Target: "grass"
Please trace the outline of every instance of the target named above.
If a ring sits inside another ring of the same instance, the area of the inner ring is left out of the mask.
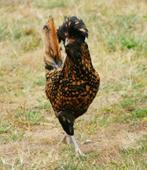
[[[10,128],[11,127],[7,124],[1,124],[0,127],[0,134],[5,133],[7,133]]]
[[[32,124],[38,124],[42,118],[42,115],[40,113],[33,111],[25,111],[27,112],[22,113],[24,112],[20,113],[22,112],[16,114],[16,119],[19,121],[17,122],[23,123],[30,124],[34,125]]]
[[[119,170],[143,170],[147,169],[147,163],[146,159],[147,155],[147,110],[146,105],[147,97],[146,93],[147,77],[147,64],[146,60],[147,52],[147,32],[146,30],[147,16],[146,10],[147,4],[145,0],[140,1],[136,0],[132,1],[128,0],[123,1],[119,0],[105,1],[107,0],[94,0],[90,1],[86,0],[64,0],[58,1],[48,0],[6,1],[1,0],[0,3],[0,107],[0,170],[7,170],[11,169],[22,170],[29,169],[35,170],[40,169],[63,170],[110,170],[114,169]],[[96,98],[86,114],[77,120],[75,126],[75,135],[87,157],[76,157],[74,153],[74,148],[63,144],[57,145],[62,136],[62,129],[54,115],[53,111],[50,104],[46,98],[44,92],[45,79],[44,74],[42,28],[51,14],[54,18],[58,27],[63,21],[64,16],[69,15],[76,15],[83,19],[89,30],[89,37],[87,41],[89,45],[93,63],[101,78],[101,86]],[[84,143],[87,139],[91,139],[92,143]]]

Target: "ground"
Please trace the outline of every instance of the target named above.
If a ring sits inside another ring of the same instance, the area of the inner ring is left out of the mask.
[[[147,0],[90,0],[59,0],[28,0],[24,1],[16,0],[1,0],[0,3],[0,170],[7,170],[11,169],[20,170],[86,170],[143,170],[147,169],[147,76],[147,63],[146,59],[147,53]],[[75,126],[75,134],[80,144],[82,150],[86,156],[80,157],[75,156],[73,147],[60,142],[63,136],[63,131],[56,118],[49,102],[46,98],[44,91],[45,81],[45,75],[43,59],[43,51],[42,28],[51,14],[54,18],[57,26],[62,23],[64,16],[75,15],[83,19],[89,30],[89,37],[87,41],[89,45],[93,63],[101,78],[101,84],[99,92],[86,114],[77,120]]]

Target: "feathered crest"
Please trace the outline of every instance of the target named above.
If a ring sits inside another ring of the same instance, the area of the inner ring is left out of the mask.
[[[57,34],[60,42],[61,40],[64,41],[65,41],[65,39],[68,35],[68,37],[79,38],[83,40],[84,42],[85,38],[89,37],[88,36],[88,28],[87,30],[86,26],[83,21],[75,16],[71,16],[73,17],[65,17],[64,22],[59,28],[58,27]]]

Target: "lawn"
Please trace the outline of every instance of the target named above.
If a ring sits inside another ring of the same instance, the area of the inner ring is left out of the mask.
[[[0,170],[116,170],[147,170],[147,67],[147,0],[141,0],[74,0],[28,0],[24,1],[18,0],[1,0],[0,3]],[[89,34],[88,43],[93,63],[101,78],[101,84],[99,92],[86,114],[79,118],[75,124],[75,134],[86,157],[77,157],[74,152],[74,148],[63,143],[59,144],[63,135],[63,131],[55,116],[50,104],[46,97],[44,92],[45,80],[45,73],[43,59],[43,38],[42,27],[47,21],[50,14],[54,19],[57,27],[63,22],[64,16],[71,16],[75,15],[83,19],[89,30]]]

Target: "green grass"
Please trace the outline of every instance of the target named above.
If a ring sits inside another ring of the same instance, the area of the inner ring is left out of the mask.
[[[35,85],[41,86],[44,86],[45,82],[45,78],[43,77],[38,77],[36,81],[35,79],[35,83],[34,81]]]
[[[8,31],[6,29],[7,25],[5,23],[1,23],[0,26],[0,41],[1,41],[7,38],[8,36]]]
[[[5,133],[7,133],[10,128],[10,125],[8,124],[0,124],[0,134]]]
[[[6,170],[10,169],[23,170],[27,169],[34,170],[46,169],[57,170],[139,170],[143,170],[147,169],[147,163],[146,159],[147,155],[147,127],[147,112],[146,105],[147,97],[146,93],[147,77],[147,64],[146,60],[147,52],[147,37],[146,26],[147,18],[146,11],[147,5],[145,1],[131,0],[122,1],[118,0],[109,1],[103,0],[94,0],[90,1],[86,0],[60,0],[47,0],[8,1],[1,0],[0,3],[0,107],[0,170]],[[63,21],[64,16],[69,15],[75,15],[83,19],[87,26],[89,31],[88,43],[93,63],[101,78],[101,84],[99,92],[87,113],[76,121],[75,126],[75,134],[86,156],[82,157],[75,156],[73,147],[58,143],[62,137],[62,129],[53,112],[51,105],[45,96],[44,90],[45,82],[45,76],[43,58],[43,41],[42,28],[50,15],[54,17],[56,25],[59,26]],[[83,144],[87,139],[91,139],[92,143]]]
[[[66,0],[60,0],[62,1],[55,0],[51,0],[49,3],[48,0],[42,0],[44,1],[37,0],[35,1],[34,2],[35,6],[39,7],[40,8],[47,9],[62,8],[68,7],[68,3],[70,3]]]
[[[143,118],[147,117],[147,109],[137,109],[133,111],[133,116],[137,118]]]
[[[16,113],[16,119],[18,122],[23,124],[23,123],[31,125],[39,124],[42,119],[43,121],[43,115],[42,117],[41,113],[34,111],[23,111],[25,112],[20,112]]]

